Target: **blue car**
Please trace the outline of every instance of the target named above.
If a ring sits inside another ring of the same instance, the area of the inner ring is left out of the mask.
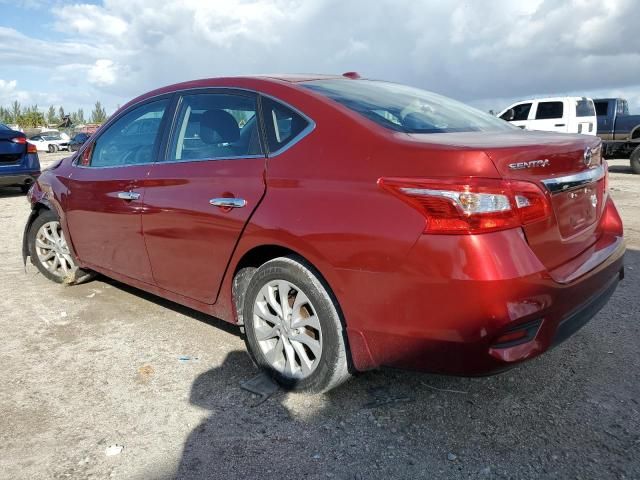
[[[41,173],[39,158],[37,152],[35,145],[29,144],[26,137],[23,133],[13,130],[5,125],[0,123],[0,187],[13,186],[20,187],[25,194]]]

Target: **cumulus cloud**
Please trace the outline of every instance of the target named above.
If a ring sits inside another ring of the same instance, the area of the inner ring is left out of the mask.
[[[349,0],[223,0],[204,2],[197,0],[106,0],[100,5],[78,4],[58,6],[50,10],[64,39],[53,46],[77,52],[72,68],[64,69],[69,60],[45,59],[33,52],[42,42],[6,28],[0,28],[0,44],[9,39],[33,62],[56,63],[55,76],[63,83],[66,74],[69,81],[122,102],[139,93],[164,84],[201,77],[268,72],[340,72],[356,70],[369,77],[390,79],[436,91],[462,100],[498,108],[510,99],[535,95],[592,92],[640,92],[640,40],[635,31],[640,23],[640,10],[634,0],[534,0],[514,2],[510,0],[442,2],[435,0]],[[10,54],[0,52],[0,62]],[[77,72],[85,72],[80,81]]]

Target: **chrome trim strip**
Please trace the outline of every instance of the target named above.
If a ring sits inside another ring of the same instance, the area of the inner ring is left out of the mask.
[[[605,165],[599,165],[599,166],[579,173],[565,176],[546,179],[541,181],[550,192],[552,194],[560,193],[584,186],[584,185],[598,181],[605,176]]]

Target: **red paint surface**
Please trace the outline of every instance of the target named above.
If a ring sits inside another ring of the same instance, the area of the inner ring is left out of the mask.
[[[390,132],[295,84],[305,78],[276,79],[261,77],[204,80],[166,87],[135,100],[184,89],[220,86],[249,89],[275,97],[299,109],[316,122],[316,129],[298,144],[274,158],[148,165],[118,169],[80,169],[67,160],[55,170],[43,172],[31,201],[39,202],[39,192],[50,191],[50,202],[60,211],[65,229],[80,264],[169,299],[235,323],[231,284],[236,267],[247,253],[266,244],[284,247],[306,258],[318,269],[336,296],[344,316],[353,363],[360,369],[389,365],[455,374],[482,374],[498,371],[548,350],[559,322],[620,274],[624,250],[621,221],[601,182],[587,195],[597,194],[598,209],[588,213],[584,202],[571,203],[563,194],[549,199],[553,210],[549,218],[536,224],[479,235],[424,235],[425,219],[415,210],[377,186],[379,177],[425,178],[462,177],[502,178],[534,181],[587,169],[581,162],[583,148],[599,144],[595,138],[520,132],[412,135]],[[492,349],[493,340],[513,326],[542,318],[542,325],[534,340],[512,348]],[[247,208],[225,211],[209,205],[207,200],[228,194],[248,200]],[[550,169],[510,172],[508,163],[550,158]],[[143,193],[139,201],[128,202],[112,198],[114,192],[131,187]]]

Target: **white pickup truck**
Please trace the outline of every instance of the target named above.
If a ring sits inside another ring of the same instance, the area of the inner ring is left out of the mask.
[[[498,116],[507,121],[526,130],[534,130],[593,135],[597,134],[597,120],[595,108],[592,99],[584,97],[553,97],[520,101],[511,105],[502,111]]]

